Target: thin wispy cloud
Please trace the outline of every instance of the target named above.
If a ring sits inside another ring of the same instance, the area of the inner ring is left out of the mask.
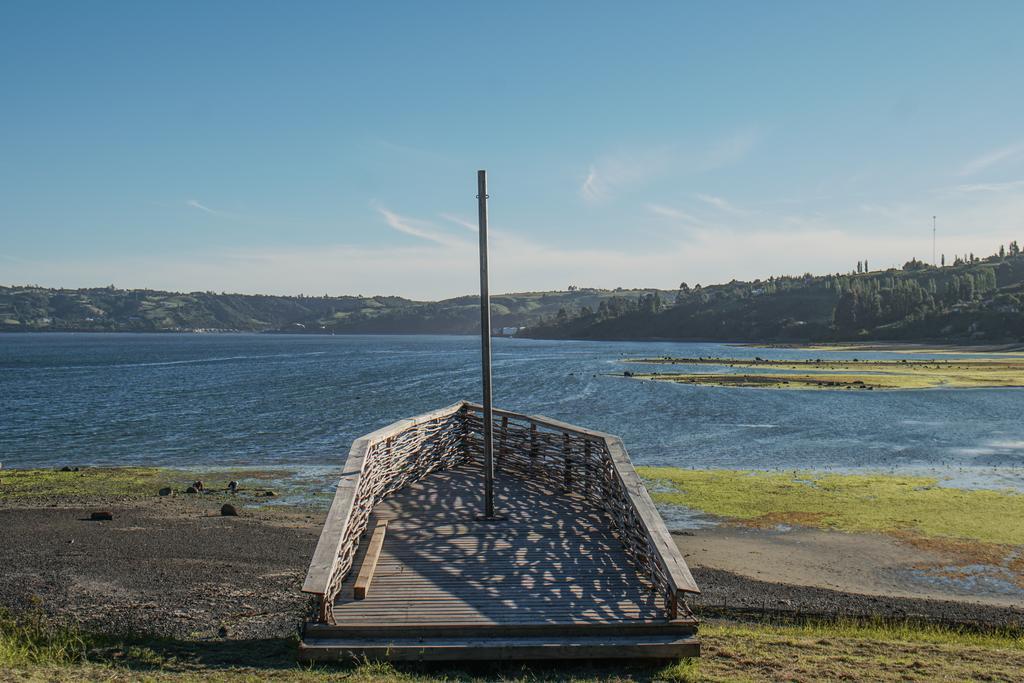
[[[315,246],[282,245],[257,248],[206,249],[190,252],[139,255],[129,260],[109,256],[87,261],[68,256],[29,266],[9,266],[8,280],[67,286],[101,286],[112,281],[123,287],[141,286],[182,291],[206,289],[258,293],[398,294],[421,300],[466,295],[479,284],[474,249],[457,250],[426,239],[403,246],[358,247],[344,244]],[[930,239],[889,235],[884,238],[823,223],[777,232],[701,228],[664,242],[654,251],[641,244],[563,248],[519,238],[492,253],[492,292],[507,292],[563,289],[568,285],[674,288],[680,280],[707,283],[807,271],[844,273],[852,267],[851,255],[868,255],[872,262],[900,264],[930,243]],[[978,235],[945,237],[946,254],[977,250]],[[734,248],[742,240],[744,249]]]
[[[456,224],[475,234],[478,232],[478,225],[473,221],[457,215],[449,213],[441,213],[439,217]]]
[[[580,185],[580,196],[589,203],[600,203],[614,198],[620,194],[670,174],[694,175],[714,170],[742,161],[756,144],[758,135],[755,129],[751,128],[737,131],[708,146],[691,148],[680,144],[668,144],[643,148],[629,148],[602,156],[589,165]]]
[[[964,165],[960,172],[960,176],[970,176],[996,165],[1008,162],[1024,160],[1024,142],[1017,142],[998,149],[993,150],[971,160]]]
[[[990,193],[1011,192],[1020,189],[1024,189],[1024,180],[1013,181],[997,183],[988,183],[968,184],[960,185],[955,188],[956,192],[967,193],[985,192]]]
[[[738,207],[732,204],[723,198],[711,195],[703,194],[696,194],[696,198],[701,201],[716,208],[721,211],[738,216],[747,215],[751,212]]]
[[[754,147],[759,135],[754,129],[745,129],[736,132],[715,144],[706,154],[702,162],[703,170],[712,170],[736,163],[745,158]]]
[[[235,218],[236,214],[212,208],[195,199],[189,199],[185,201],[185,205],[189,207],[206,213],[214,216],[228,218]]]
[[[376,210],[384,219],[387,225],[399,232],[433,243],[448,247],[465,247],[469,244],[461,239],[438,231],[435,225],[429,222],[400,215],[382,206],[375,206]]]
[[[583,198],[588,201],[599,201],[607,197],[607,191],[600,179],[595,165],[591,165],[588,170],[586,177],[581,187],[580,191]]]
[[[696,224],[702,223],[700,220],[688,213],[676,208],[659,204],[647,204],[646,207],[650,212],[663,217],[679,221],[683,221]]]
[[[766,210],[751,212],[741,225],[713,222],[689,225],[689,212],[661,204],[641,205],[652,214],[679,221],[684,229],[672,230],[653,249],[644,241],[571,244],[564,247],[547,238],[536,240],[513,231],[496,234],[491,264],[494,293],[562,289],[569,285],[673,288],[680,280],[707,283],[799,272],[847,272],[853,265],[850,258],[867,257],[874,263],[897,267],[912,257],[931,257],[931,214],[939,213],[939,253],[965,253],[1004,243],[1016,235],[1024,209],[1024,194],[1006,192],[979,196],[984,202],[953,202],[937,209],[934,196],[909,204],[865,204],[847,217],[811,213],[774,215]],[[471,293],[478,284],[476,241],[466,234],[473,222],[454,213],[437,214],[437,221],[411,217],[375,204],[374,209],[389,228],[416,239],[400,244],[357,245],[343,244],[310,246],[298,244],[143,254],[127,259],[115,255],[84,261],[71,255],[26,264],[4,263],[4,272],[9,282],[35,282],[65,286],[98,286],[111,283],[185,291],[206,289],[258,293],[298,293],[397,294],[419,299],[434,299]]]
[[[367,145],[372,146],[392,154],[412,159],[427,161],[452,162],[451,158],[434,150],[407,144],[377,137],[368,140]]]
[[[589,203],[598,203],[608,200],[625,191],[647,182],[665,173],[671,161],[671,150],[667,147],[628,150],[604,156],[590,164],[580,187],[580,196]]]
[[[523,238],[491,223],[488,226],[488,235],[490,243],[494,246],[502,248],[519,245],[524,242]],[[449,221],[471,233],[475,236],[479,236],[479,227],[477,222],[456,214],[443,212],[438,215],[443,219]],[[474,242],[473,245],[478,247],[478,242]]]

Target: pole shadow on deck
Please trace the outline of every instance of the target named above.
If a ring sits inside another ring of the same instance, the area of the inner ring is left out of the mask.
[[[697,623],[683,598],[700,591],[618,437],[540,416],[495,409],[492,404],[490,319],[487,253],[487,177],[482,169],[477,175],[480,247],[482,406],[465,401],[395,423],[357,439],[352,446],[302,590],[315,598],[316,612],[305,625],[299,657],[305,660],[374,659],[406,660],[660,658],[698,656]],[[494,430],[498,419],[501,481],[495,481]]]

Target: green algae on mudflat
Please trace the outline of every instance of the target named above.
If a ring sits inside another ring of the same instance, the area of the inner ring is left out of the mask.
[[[1024,357],[1024,343],[984,344],[954,344],[948,343],[934,344],[907,342],[875,342],[797,343],[745,343],[733,345],[745,348],[776,349],[833,352],[885,352],[906,354],[955,355],[959,356],[968,355],[1010,357]]]
[[[168,488],[181,493],[197,480],[201,480],[207,492],[226,492],[229,481],[239,482],[238,494],[254,502],[268,502],[298,496],[312,500],[318,497],[290,481],[294,472],[281,470],[227,469],[216,471],[180,470],[156,467],[81,467],[70,471],[63,469],[24,469],[0,470],[0,502],[31,504],[56,500],[84,502],[108,498],[133,499],[157,496],[162,488]],[[266,495],[270,490],[274,492],[274,496]]]
[[[630,373],[626,376],[638,379],[719,386],[785,389],[872,390],[947,388],[1024,387],[1024,359],[1013,357],[995,359],[987,358],[924,360],[823,360],[700,358],[665,358],[629,359],[625,362],[645,364],[703,366],[749,370],[749,372],[671,372]]]
[[[153,496],[162,487],[169,486],[174,478],[170,472],[157,467],[104,467],[100,468],[80,468],[76,471],[65,471],[58,469],[30,469],[0,470],[0,500],[23,500],[53,498],[134,497]]]
[[[1024,494],[1007,490],[970,490],[939,486],[939,479],[931,477],[876,474],[838,474],[815,472],[776,472],[721,470],[689,470],[667,467],[639,467],[638,472],[650,485],[654,501],[663,504],[685,506],[712,515],[758,526],[768,526],[783,523],[843,531],[892,533],[939,539],[958,539],[1010,546],[1024,546]]]

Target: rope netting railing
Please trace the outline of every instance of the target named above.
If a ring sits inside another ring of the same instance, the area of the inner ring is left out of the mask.
[[[642,580],[663,599],[668,619],[688,613],[681,593],[698,591],[618,438],[546,418],[494,410],[494,459],[496,476],[509,475],[541,483],[551,491],[564,495],[580,496],[604,514]],[[373,508],[390,494],[434,472],[472,461],[482,463],[482,408],[463,401],[444,409],[399,422],[355,440],[303,589],[319,599],[319,620],[334,624],[333,604],[350,569]]]
[[[464,421],[461,414],[462,404],[456,404],[445,409],[406,420],[402,420],[358,439],[354,442],[302,590],[317,596],[320,622],[334,623],[333,606],[341,585],[351,569],[361,537],[366,530],[371,512],[378,503],[392,493],[438,470],[452,467],[466,460]]]
[[[664,527],[639,479],[628,483],[628,475],[637,476],[619,439],[613,436],[580,428],[547,418],[496,410],[494,420],[494,460],[496,472],[534,481],[541,481],[551,490],[567,495],[578,495],[604,514],[641,578],[662,597],[667,611],[674,617],[677,609],[685,609],[678,592],[682,587],[673,582],[668,564],[656,542],[656,535],[649,527],[656,523]],[[466,445],[474,459],[482,459],[482,412],[477,405],[466,404]],[[646,519],[638,493],[649,503]],[[617,450],[622,457],[615,458],[612,450]]]

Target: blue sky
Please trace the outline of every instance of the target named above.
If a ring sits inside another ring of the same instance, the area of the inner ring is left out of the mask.
[[[673,287],[784,273],[847,271],[864,257],[876,268],[931,256],[931,216],[937,215],[940,253],[991,252],[1011,239],[1024,240],[1024,3],[916,2],[517,2],[513,3],[53,2],[6,2],[0,12],[0,283],[312,294],[392,294],[431,299],[475,290],[475,170],[490,170],[493,291],[515,291],[584,286]]]

